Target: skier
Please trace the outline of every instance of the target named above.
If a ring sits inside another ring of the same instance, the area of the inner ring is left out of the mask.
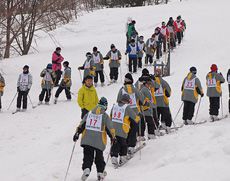
[[[143,104],[144,102],[144,98],[142,94],[138,89],[134,87],[133,82],[133,78],[131,74],[129,73],[128,72],[125,76],[124,85],[119,91],[117,98],[117,102],[118,104],[121,100],[123,94],[128,94],[130,97],[130,102],[129,104],[130,106],[137,115],[140,113],[140,104]],[[131,122],[130,127],[130,131],[128,134],[127,140],[128,150],[128,154],[132,155],[135,149],[136,143],[136,139],[137,127],[139,126],[132,121]]]
[[[169,36],[169,32],[167,27],[165,23],[166,22],[162,22],[162,24],[160,32],[163,36],[163,52],[166,52],[168,41]]]
[[[137,32],[135,28],[136,21],[135,20],[131,20],[131,22],[129,22],[126,35],[127,37],[127,48],[131,40],[131,36],[135,34],[136,36]]]
[[[116,48],[114,44],[111,44],[110,49],[111,49],[103,59],[108,60],[108,59],[110,60],[109,64],[110,70],[110,83],[116,83],[118,79],[118,73],[119,75],[118,69],[120,66],[121,54],[119,50],[117,49]]]
[[[149,62],[151,66],[153,62],[153,57],[155,53],[156,47],[155,34],[154,34],[150,37],[152,38],[150,38],[146,41],[146,45],[145,49],[146,53],[145,61],[145,65],[148,65]]]
[[[23,112],[26,111],[27,107],[27,97],[32,85],[32,76],[29,72],[29,66],[27,65],[26,64],[23,68],[23,73],[20,74],[17,82],[17,90],[18,94],[17,101],[17,110],[16,110],[17,112],[21,110],[21,103],[23,100],[23,108],[22,110]]]
[[[140,50],[138,54],[138,68],[142,68],[142,60],[144,53],[145,49],[145,46],[144,37],[142,36],[139,37],[138,46]]]
[[[104,69],[104,65],[103,58],[102,54],[98,51],[97,47],[93,47],[93,51],[92,55],[93,59],[95,68],[96,67],[95,71],[94,84],[96,88],[97,86],[98,78],[100,75],[101,86],[103,87],[105,85],[104,82],[105,81],[103,69]]]
[[[218,117],[220,105],[220,98],[222,95],[221,84],[225,82],[225,80],[221,73],[217,73],[218,69],[216,64],[212,64],[210,68],[211,70],[212,71],[208,73],[206,77],[207,91],[207,96],[209,97],[210,107],[209,112],[211,121],[215,121],[219,119]]]
[[[160,28],[158,27],[156,28],[155,29],[155,33],[154,31],[155,36],[156,48],[156,59],[159,60],[162,55],[162,44],[164,36],[163,35],[160,31]]]
[[[62,70],[61,64],[64,59],[60,53],[61,53],[61,48],[59,47],[58,46],[54,52],[53,51],[52,60],[52,68],[56,75],[56,78],[54,84],[55,88],[57,85],[58,87],[59,81],[61,78],[62,73],[61,68]]]
[[[110,116],[112,120],[115,131],[116,137],[117,142],[113,144],[111,148],[111,159],[112,163],[116,169],[119,165],[120,164],[124,164],[127,160],[127,144],[126,140],[128,136],[129,131],[131,122],[133,122],[133,124],[137,124],[139,120],[139,118],[135,112],[131,109],[129,104],[130,102],[130,97],[128,94],[124,94],[121,96],[121,100],[117,103],[119,104],[114,104],[111,111]],[[120,160],[118,162],[118,155],[120,156]]]
[[[93,77],[89,75],[84,78],[82,87],[80,88],[78,92],[78,96],[77,101],[79,106],[80,106],[82,114],[81,115],[81,119],[90,111],[98,104],[98,98],[96,90],[93,85]]]
[[[135,84],[134,83],[135,87],[139,90],[141,90],[143,84],[142,80],[145,78],[150,77],[150,75],[148,69],[144,68],[142,71],[142,73],[141,77],[137,80]]]
[[[72,100],[71,99],[71,94],[70,89],[72,84],[71,77],[71,68],[69,67],[69,63],[70,62],[67,61],[63,62],[64,69],[63,74],[63,76],[60,84],[55,94],[54,104],[56,104],[60,93],[64,90],[65,90],[65,93],[68,101]]]
[[[136,73],[137,71],[137,56],[139,52],[140,49],[139,48],[137,44],[136,44],[134,39],[132,39],[130,44],[128,45],[125,55],[129,54],[129,73],[133,73],[131,72]]]
[[[83,155],[84,155],[82,168],[83,170],[83,174],[81,178],[84,181],[87,179],[90,174],[92,165],[95,160],[95,162],[97,170],[97,175],[98,181],[100,181],[104,180],[105,175],[105,171],[104,171],[106,163],[105,163],[103,155],[103,151],[105,150],[106,144],[106,140],[107,138],[106,133],[108,134],[113,144],[116,141],[115,134],[112,123],[107,113],[106,112],[108,104],[107,99],[103,97],[102,97],[99,102],[97,106],[91,111],[85,115],[80,124],[77,128],[76,132],[73,138],[74,143],[78,140],[80,134],[82,133],[81,144],[83,148]]]
[[[158,88],[155,92],[155,94],[157,105],[157,110],[158,118],[161,122],[161,127],[166,130],[167,134],[168,133],[170,132],[170,128],[172,123],[172,119],[170,110],[169,106],[169,102],[168,98],[170,97],[171,93],[171,89],[169,85],[162,77],[161,69],[156,69],[155,76],[155,80],[158,85],[159,85],[159,90]]]
[[[167,27],[169,32],[169,36],[170,46],[171,50],[176,47],[175,30],[176,31],[175,23],[172,17],[170,17],[168,23],[167,22]]]
[[[148,139],[155,139],[155,134],[159,135],[158,134],[156,130],[158,130],[158,128],[157,119],[154,119],[153,116],[153,110],[156,109],[156,102],[155,97],[152,96],[151,89],[152,85],[152,81],[150,77],[147,77],[143,79],[143,85],[141,89],[141,93],[142,93],[145,99],[145,104],[141,109],[142,116],[143,116],[141,124],[141,136],[140,140],[143,140],[145,130],[146,126],[145,127],[145,122],[147,123],[148,131]],[[156,112],[155,113],[156,115]]]
[[[229,69],[227,74],[227,78],[229,91],[229,116],[230,114],[230,69]]]
[[[181,89],[182,93],[182,101],[184,102],[183,115],[184,124],[186,125],[190,125],[195,123],[192,120],[192,119],[194,115],[195,104],[197,103],[198,99],[198,94],[200,94],[202,98],[204,95],[203,91],[199,78],[196,76],[197,70],[195,67],[191,67],[190,70],[190,71],[183,81]]]
[[[84,78],[89,75],[94,77],[95,75],[95,67],[94,62],[92,56],[93,55],[89,52],[87,52],[86,55],[87,58],[84,63],[83,66],[78,67],[78,70],[84,70]]]
[[[42,90],[39,96],[39,101],[38,105],[41,105],[45,95],[45,104],[48,105],[50,100],[51,95],[51,91],[54,85],[54,81],[56,76],[54,71],[52,69],[52,64],[48,64],[46,68],[46,69],[43,70],[40,74],[41,77],[43,78],[41,84]]]
[[[182,21],[180,17],[181,16],[178,16],[176,21],[175,22],[176,27],[175,25],[176,29],[176,35],[178,42],[179,46],[181,43],[182,35],[181,35],[184,28]]]
[[[2,105],[1,98],[3,95],[5,84],[5,80],[1,73],[0,74],[0,111],[1,113]]]

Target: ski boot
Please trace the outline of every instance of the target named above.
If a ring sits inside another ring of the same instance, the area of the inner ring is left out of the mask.
[[[156,139],[156,136],[153,134],[148,134],[148,138],[149,140],[152,139]]]
[[[82,181],[86,181],[86,180],[90,174],[90,170],[91,169],[88,168],[84,169],[83,174],[81,178]]]
[[[94,86],[97,87],[97,83],[94,83]]]
[[[49,105],[49,102],[45,102],[45,105]]]
[[[193,125],[195,123],[191,120],[187,120],[187,124],[189,125]]]
[[[133,147],[128,147],[128,152],[127,159],[131,159],[133,157],[135,150],[135,148]]]
[[[104,87],[106,85],[103,83],[101,83],[101,87]]]
[[[41,105],[42,103],[42,101],[40,101],[39,100],[38,105]]]
[[[57,104],[57,98],[54,99],[54,104]]]
[[[103,181],[105,177],[107,174],[107,172],[105,170],[103,173],[99,172],[97,174],[97,181]]]
[[[127,156],[120,156],[119,165],[124,165],[127,161]]]
[[[118,161],[117,157],[113,157],[115,156],[111,157],[111,161],[114,167],[114,168],[118,168]]]

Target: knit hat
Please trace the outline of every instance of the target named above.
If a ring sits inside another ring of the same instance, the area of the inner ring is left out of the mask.
[[[133,84],[133,80],[134,82],[132,75],[129,73],[128,72],[125,76],[125,81],[124,79],[125,83],[129,83]]]
[[[107,109],[108,103],[107,99],[104,97],[102,97],[99,101],[98,105],[102,106],[106,109]]]
[[[191,67],[190,70],[191,73],[196,74],[197,72],[197,71],[196,67]]]
[[[212,72],[216,72],[218,69],[217,65],[216,64],[212,64],[210,68]]]
[[[83,83],[87,82],[86,81],[86,80],[91,79],[93,79],[93,77],[89,75],[88,75],[83,79]]]
[[[61,49],[62,48],[58,47],[57,46],[56,51],[60,51]]]
[[[52,64],[50,63],[48,64],[47,65],[46,69],[52,69]]]
[[[144,68],[142,71],[142,77],[143,75],[148,76],[149,74],[149,73],[148,69]]]
[[[110,47],[111,49],[115,48],[115,45],[113,44],[112,43]]]
[[[89,52],[87,52],[86,55],[86,57],[92,57],[92,54]]]
[[[130,101],[130,96],[127,94],[123,94],[121,97],[121,101],[125,103],[129,103]]]
[[[98,48],[97,50],[97,47],[93,47],[93,52],[97,52]]]
[[[29,67],[30,66],[26,65],[22,68],[25,69],[29,69]]]
[[[68,67],[69,66],[69,62],[67,61],[63,62],[63,65],[66,65]]]

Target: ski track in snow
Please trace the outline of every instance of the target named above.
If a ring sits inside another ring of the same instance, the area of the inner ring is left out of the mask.
[[[76,93],[81,85],[77,67],[85,61],[85,53],[92,50],[95,44],[104,56],[109,50],[110,44],[114,43],[118,49],[124,53],[125,47],[125,22],[129,16],[137,21],[136,28],[147,39],[153,33],[154,29],[162,20],[167,21],[170,16],[175,17],[180,14],[186,21],[188,27],[183,42],[171,55],[171,62],[172,76],[166,78],[173,90],[170,102],[173,118],[181,104],[180,98],[181,94],[180,89],[181,84],[188,71],[190,66],[196,66],[198,70],[197,74],[201,81],[205,92],[205,77],[212,63],[216,63],[225,77],[229,66],[229,59],[228,52],[230,48],[228,35],[229,31],[229,13],[228,8],[230,4],[229,0],[216,1],[212,0],[185,0],[181,3],[176,1],[165,5],[131,8],[103,9],[85,15],[79,18],[77,22],[73,22],[58,29],[51,33],[63,48],[62,53],[72,68],[72,76],[73,82],[72,91]],[[24,64],[30,65],[30,70],[33,76],[33,84],[30,95],[34,105],[38,103],[38,96],[41,90],[40,85],[41,78],[39,76],[42,69],[50,62],[52,53],[57,46],[42,32],[37,40],[39,53],[5,60],[0,62],[0,68],[5,72],[6,86],[4,95],[2,99],[5,110],[0,115],[0,181],[63,181],[73,145],[72,138],[76,127],[80,121],[80,110],[74,96],[71,102],[65,102],[65,94],[61,94],[57,105],[42,105],[33,110],[28,102],[28,111],[24,113],[11,114],[15,107],[15,101],[9,111],[6,110],[16,92],[16,82]],[[185,126],[177,132],[151,141],[147,141],[147,145],[141,152],[141,161],[139,153],[129,162],[121,168],[115,170],[109,161],[106,169],[108,173],[106,180],[111,181],[124,181],[128,180],[137,181],[141,180],[174,181],[230,181],[230,175],[230,136],[229,129],[230,125],[229,118],[217,122],[204,124],[196,126]],[[68,181],[79,181],[81,176],[82,150],[78,141],[68,176]],[[116,98],[118,91],[122,85],[119,74],[119,83],[105,88],[97,87],[99,97],[104,96],[109,99],[109,111]],[[202,101],[197,122],[208,118],[208,98],[204,97]],[[226,82],[223,86],[223,97],[224,111],[227,111],[228,92]],[[97,176],[94,165],[88,181],[94,181]],[[123,76],[127,71],[125,57],[123,55],[122,70]],[[105,73],[109,75],[108,62],[105,62]],[[176,121],[176,125],[182,122],[180,113]],[[106,160],[109,149],[109,143],[104,154]],[[141,72],[133,75],[136,81]],[[151,72],[153,68],[148,67]]]

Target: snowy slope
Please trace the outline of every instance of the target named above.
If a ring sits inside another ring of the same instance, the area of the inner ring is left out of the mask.
[[[11,111],[15,109],[15,101],[9,112],[6,109],[16,92],[16,84],[17,78],[24,64],[29,64],[34,81],[30,94],[34,104],[37,103],[40,90],[40,72],[50,60],[53,51],[57,45],[63,48],[62,55],[69,61],[73,71],[73,82],[72,91],[76,93],[81,84],[77,67],[84,62],[86,52],[92,50],[93,46],[97,46],[104,56],[113,42],[124,54],[125,40],[125,22],[129,16],[134,18],[137,22],[136,28],[147,39],[162,20],[167,21],[170,16],[175,17],[180,14],[186,20],[188,27],[183,44],[172,53],[172,76],[167,78],[173,90],[171,101],[171,111],[174,116],[180,106],[180,85],[190,66],[196,66],[202,83],[205,89],[205,78],[211,63],[217,63],[222,73],[226,74],[229,67],[228,52],[230,48],[228,33],[229,29],[227,24],[229,17],[228,8],[230,4],[228,0],[217,1],[213,0],[188,0],[181,2],[174,2],[167,5],[121,9],[104,9],[82,16],[77,21],[58,29],[52,33],[59,43],[52,42],[47,35],[41,34],[37,41],[39,53],[22,57],[14,58],[0,62],[0,69],[4,70],[7,84],[3,98],[4,112],[0,114],[0,179],[4,181],[58,181],[63,180],[73,144],[72,137],[76,126],[80,120],[80,110],[76,103],[75,96],[72,102],[65,102],[65,96],[62,94],[57,105],[41,106],[33,110],[29,105],[28,112],[12,115]],[[220,122],[183,128],[177,133],[163,137],[154,141],[149,141],[147,147],[141,151],[142,159],[140,160],[138,155],[121,169],[114,170],[109,162],[106,169],[108,173],[107,180],[114,181],[136,180],[179,181],[202,181],[206,180],[213,181],[230,181],[230,146],[229,142],[230,136],[228,129],[230,125],[228,118]],[[82,150],[78,142],[74,155],[68,179],[72,181],[80,180],[82,157]],[[119,85],[114,85],[104,88],[97,88],[99,96],[104,96],[108,98],[110,108],[115,101],[117,93],[122,85],[120,81]],[[198,121],[208,118],[208,100],[206,96],[202,101],[201,111],[198,117]],[[227,103],[228,97],[227,84],[223,84],[223,95],[224,111],[227,112]],[[125,58],[123,58],[122,67],[122,74],[127,73]],[[95,180],[95,168],[89,180]],[[181,114],[175,123],[181,123]],[[107,74],[109,74],[109,67],[105,65]],[[104,157],[107,158],[108,148]],[[136,80],[138,75],[133,75]]]

